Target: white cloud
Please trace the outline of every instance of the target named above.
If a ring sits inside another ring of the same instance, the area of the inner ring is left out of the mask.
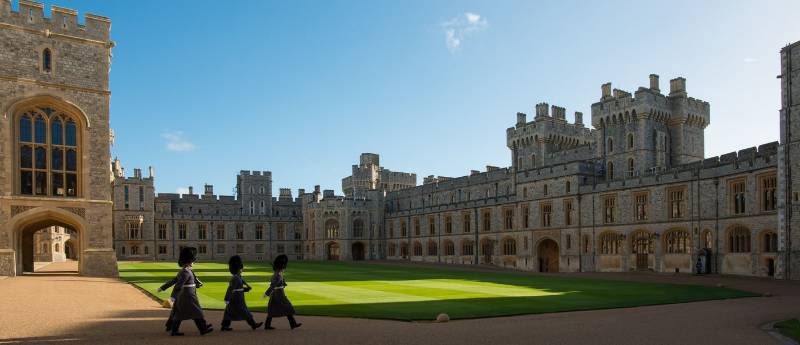
[[[176,189],[176,193],[181,194],[189,194],[189,188],[187,187],[180,187]]]
[[[472,12],[465,12],[465,13],[449,20],[441,24],[445,37],[446,46],[451,51],[449,52],[454,53],[460,49],[466,37],[483,30],[488,27],[488,21],[480,15]]]
[[[191,151],[195,149],[195,145],[186,139],[182,131],[172,131],[174,132],[167,131],[162,134],[162,138],[166,139],[166,146],[167,150],[178,152]]]
[[[743,62],[748,63],[753,63],[759,61],[755,58],[749,57],[747,57],[743,59]]]

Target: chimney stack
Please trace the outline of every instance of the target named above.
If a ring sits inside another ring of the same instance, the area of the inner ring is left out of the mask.
[[[188,189],[189,189],[189,193],[187,194],[192,195],[193,193],[193,186],[189,186]]]
[[[659,76],[656,74],[650,74],[649,77],[650,85],[650,89],[653,91],[660,92],[659,83]]]
[[[154,178],[154,168],[151,166],[149,166],[149,178]]]
[[[142,175],[141,177],[141,169],[135,168],[134,171],[134,178],[141,179]]]
[[[607,82],[609,83],[602,84],[601,89],[602,93],[601,100],[605,100],[611,98],[611,82]]]
[[[670,80],[670,92],[669,96],[686,96],[686,79],[682,77],[679,77],[674,79]]]

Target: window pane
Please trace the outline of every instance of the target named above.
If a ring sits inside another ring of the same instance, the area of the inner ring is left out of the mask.
[[[52,195],[57,196],[64,196],[64,174],[62,173],[53,173],[52,176],[52,183],[51,181],[52,189]]]
[[[21,182],[20,180],[21,188],[21,193],[24,194],[29,195],[33,194],[33,185],[32,176],[33,176],[32,172],[28,171],[22,171],[21,174]]]
[[[67,196],[71,196],[72,197],[77,196],[77,175],[75,174],[68,174],[67,173],[66,178]]]
[[[74,121],[70,120],[66,123],[66,145],[71,146],[76,146],[76,125]]]
[[[32,152],[32,148],[29,146],[21,146],[20,149],[20,167],[23,168],[32,168],[33,161]]]
[[[42,144],[46,142],[46,124],[44,119],[42,116],[38,116],[35,121],[34,128],[35,126],[35,142],[38,143],[42,143]]]
[[[63,144],[63,132],[61,120],[57,119],[52,122],[51,129],[51,142],[52,144],[61,145]]]
[[[45,148],[40,146],[35,148],[35,165],[36,169],[46,169],[47,167],[46,149]]]
[[[56,170],[64,170],[63,164],[64,164],[63,156],[64,154],[62,149],[57,147],[52,149],[51,154],[51,162],[52,166],[51,169]]]
[[[35,179],[36,177],[35,184],[36,195],[47,195],[47,173],[45,172],[36,172]]]
[[[66,152],[66,170],[69,171],[76,171],[77,163],[77,157],[76,150],[72,149],[68,149]]]
[[[19,132],[21,142],[31,142],[32,137],[31,130],[32,130],[31,123],[31,117],[25,115],[20,118],[20,134]]]

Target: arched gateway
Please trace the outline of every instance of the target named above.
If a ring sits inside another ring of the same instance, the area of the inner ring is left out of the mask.
[[[557,243],[550,239],[543,239],[537,247],[538,259],[539,272],[559,272],[559,248]]]

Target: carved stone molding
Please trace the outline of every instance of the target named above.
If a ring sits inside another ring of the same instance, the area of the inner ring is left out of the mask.
[[[84,208],[74,207],[60,207],[60,208],[75,214],[83,218],[85,218],[85,210]]]
[[[15,205],[11,205],[11,215],[12,217],[16,215],[27,211],[36,208],[37,206],[16,205]]]

